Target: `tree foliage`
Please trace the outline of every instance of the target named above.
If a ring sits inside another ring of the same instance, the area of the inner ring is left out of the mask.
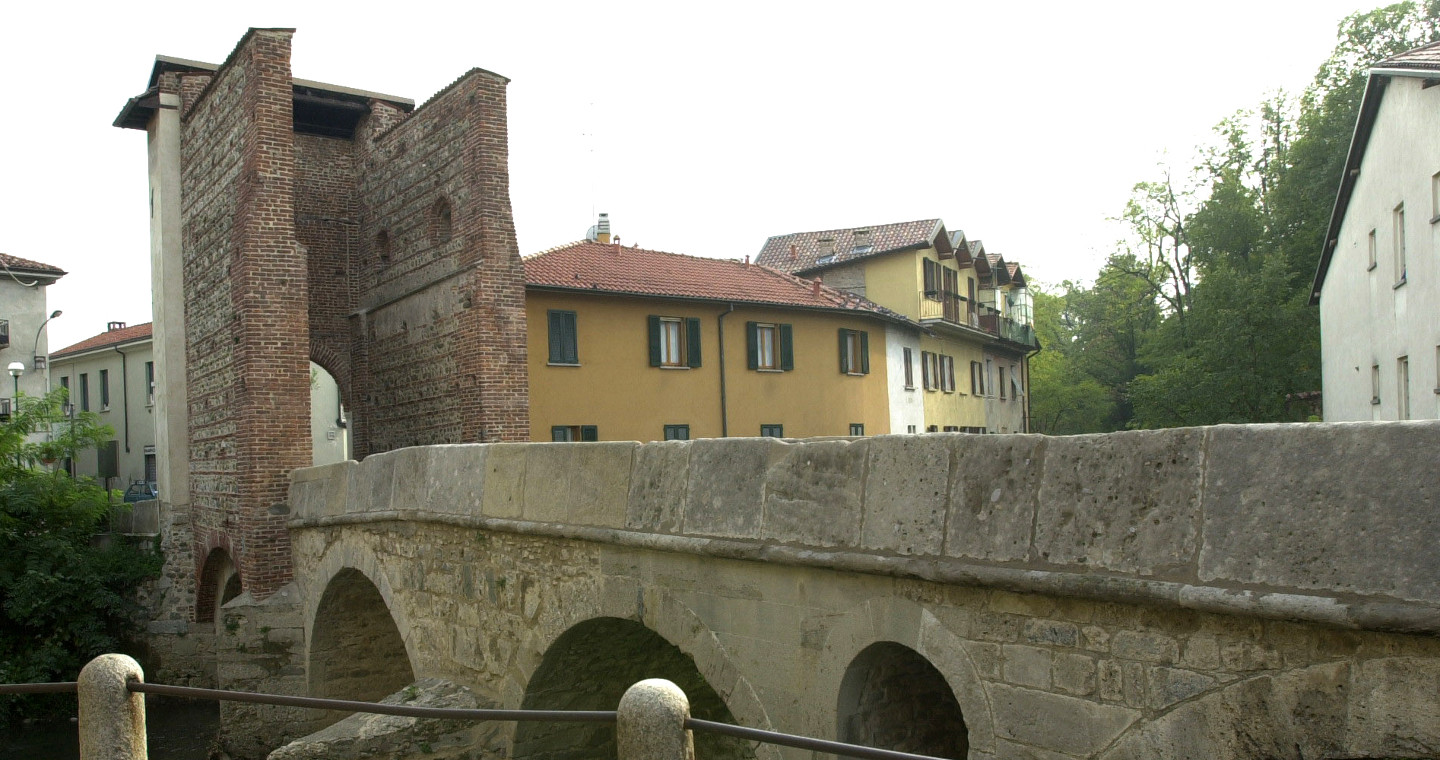
[[[1375,62],[1440,38],[1440,0],[1423,5],[1409,1],[1350,16],[1341,23],[1334,50],[1299,99],[1280,95],[1222,121],[1192,176],[1180,183],[1165,169],[1159,181],[1138,183],[1121,217],[1130,233],[1087,288],[1066,287],[1061,323],[1069,329],[1054,360],[1043,369],[1065,378],[1056,398],[1069,407],[1053,410],[1059,421],[1053,433],[1300,419],[1301,413],[1286,403],[1295,393],[1320,389],[1318,311],[1308,306],[1311,281],[1336,194],[1369,69]],[[1109,410],[1102,420],[1081,413],[1071,390],[1091,381],[1101,386]],[[1036,406],[1047,408],[1040,394],[1047,386],[1033,382]]]
[[[62,388],[42,398],[20,397],[19,410],[0,426],[0,682],[11,683],[74,680],[83,664],[98,654],[118,650],[138,611],[132,592],[145,579],[159,573],[159,552],[122,541],[98,542],[95,537],[105,529],[113,494],[88,479],[74,479],[54,465],[114,436],[92,413],[78,413],[73,423],[60,413],[66,394]],[[30,715],[65,707],[66,701],[10,697],[0,703],[0,716]]]

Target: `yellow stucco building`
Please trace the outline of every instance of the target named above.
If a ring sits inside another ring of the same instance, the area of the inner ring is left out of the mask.
[[[889,347],[892,429],[903,431],[1024,432],[1028,427],[1028,357],[1040,348],[1032,326],[1029,295],[1021,269],[997,254],[987,254],[979,241],[968,241],[962,231],[947,231],[941,219],[779,235],[768,239],[756,262],[800,276],[819,278],[828,286],[861,296],[922,326],[914,346],[893,338]]]
[[[791,437],[866,435],[890,433],[885,355],[887,327],[919,330],[912,320],[852,294],[746,262],[700,258],[585,240],[526,258],[531,440],[652,440],[769,435]]]

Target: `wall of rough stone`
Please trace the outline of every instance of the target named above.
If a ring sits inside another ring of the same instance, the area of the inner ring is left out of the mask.
[[[1223,427],[1060,438],[1033,436],[897,436],[848,441],[707,440],[694,442],[451,446],[409,449],[293,474],[291,504],[300,615],[311,630],[330,579],[357,570],[375,585],[395,621],[416,676],[453,679],[505,707],[520,706],[552,647],[574,626],[604,617],[639,622],[688,657],[739,723],[828,738],[839,736],[845,677],[869,646],[889,642],[912,650],[942,674],[963,715],[969,758],[1406,757],[1440,755],[1440,712],[1433,707],[1440,666],[1433,589],[1440,572],[1422,537],[1433,534],[1435,487],[1412,475],[1430,470],[1440,435],[1438,423]],[[865,730],[873,736],[893,735],[877,712]],[[760,757],[791,754],[761,745]]]

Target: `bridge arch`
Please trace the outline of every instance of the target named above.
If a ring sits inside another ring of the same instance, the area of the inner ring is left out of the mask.
[[[197,623],[217,625],[217,631],[220,615],[220,609],[226,603],[243,593],[242,579],[230,554],[225,547],[214,547],[208,553],[202,566],[196,596],[195,619]]]
[[[845,742],[936,757],[963,760],[968,756],[968,733],[961,708],[943,675],[929,661],[912,649],[901,644],[885,641],[868,646],[851,662],[843,677],[837,705],[837,739]]]
[[[730,723],[737,722],[726,701],[699,670],[694,659],[666,638],[637,620],[598,616],[573,625],[550,644],[528,682],[522,703],[523,709],[613,710],[629,685],[647,678],[665,678],[676,683],[689,697],[692,717]],[[524,722],[517,724],[512,755],[516,760],[579,760],[583,758],[615,756],[614,726],[609,724]],[[713,734],[699,733],[695,735],[696,757],[702,760],[748,760],[757,756],[752,744]]]
[[[965,732],[965,744],[970,751],[993,752],[995,736],[989,696],[983,686],[973,660],[973,645],[956,635],[932,611],[909,599],[876,597],[852,608],[830,627],[824,660],[819,666],[816,681],[819,693],[834,695],[836,739],[887,747],[885,738],[876,745],[874,737],[856,737],[848,726],[858,714],[862,722],[867,718],[861,704],[869,678],[878,686],[888,672],[902,671],[924,677],[928,694],[951,697]],[[940,747],[928,746],[914,751],[935,755]],[[872,724],[884,723],[884,716],[871,713]],[[938,713],[939,722],[955,717],[950,712]],[[962,754],[941,756],[966,757]],[[888,739],[904,738],[891,735]]]
[[[311,696],[376,701],[413,682],[415,658],[411,638],[412,627],[401,605],[396,604],[394,590],[374,555],[360,543],[343,537],[326,551],[304,596],[307,639],[307,686]]]

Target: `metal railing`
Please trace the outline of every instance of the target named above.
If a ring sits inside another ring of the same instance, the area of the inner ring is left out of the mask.
[[[1024,323],[1005,316],[993,306],[973,301],[965,296],[950,291],[928,290],[923,292],[920,319],[935,319],[980,330],[1007,341],[1031,347],[1039,347],[1033,326]]]
[[[606,723],[616,724],[619,744],[626,744],[625,724],[656,726],[651,706],[658,701],[647,698],[631,699],[632,693],[661,691],[684,698],[683,692],[670,681],[645,680],[630,687],[616,711],[470,709],[428,707],[175,686],[143,682],[138,664],[122,655],[104,655],[88,664],[77,682],[0,684],[0,694],[37,694],[78,693],[80,704],[81,760],[145,760],[144,725],[129,726],[127,722],[144,711],[123,708],[128,699],[143,700],[142,694],[406,717],[469,721],[514,721]],[[671,720],[681,737],[669,736],[656,743],[651,732],[629,731],[630,747],[621,746],[621,756],[638,760],[681,760],[666,748],[690,744],[683,731],[718,734],[752,741],[867,760],[941,760],[933,757],[745,727],[690,717],[687,710],[680,721]],[[109,738],[139,733],[138,740],[129,748]],[[97,710],[86,711],[86,704],[102,703],[112,708],[97,713],[103,720],[94,720]],[[107,741],[87,744],[86,736],[107,737]],[[86,672],[98,664],[98,677]]]

